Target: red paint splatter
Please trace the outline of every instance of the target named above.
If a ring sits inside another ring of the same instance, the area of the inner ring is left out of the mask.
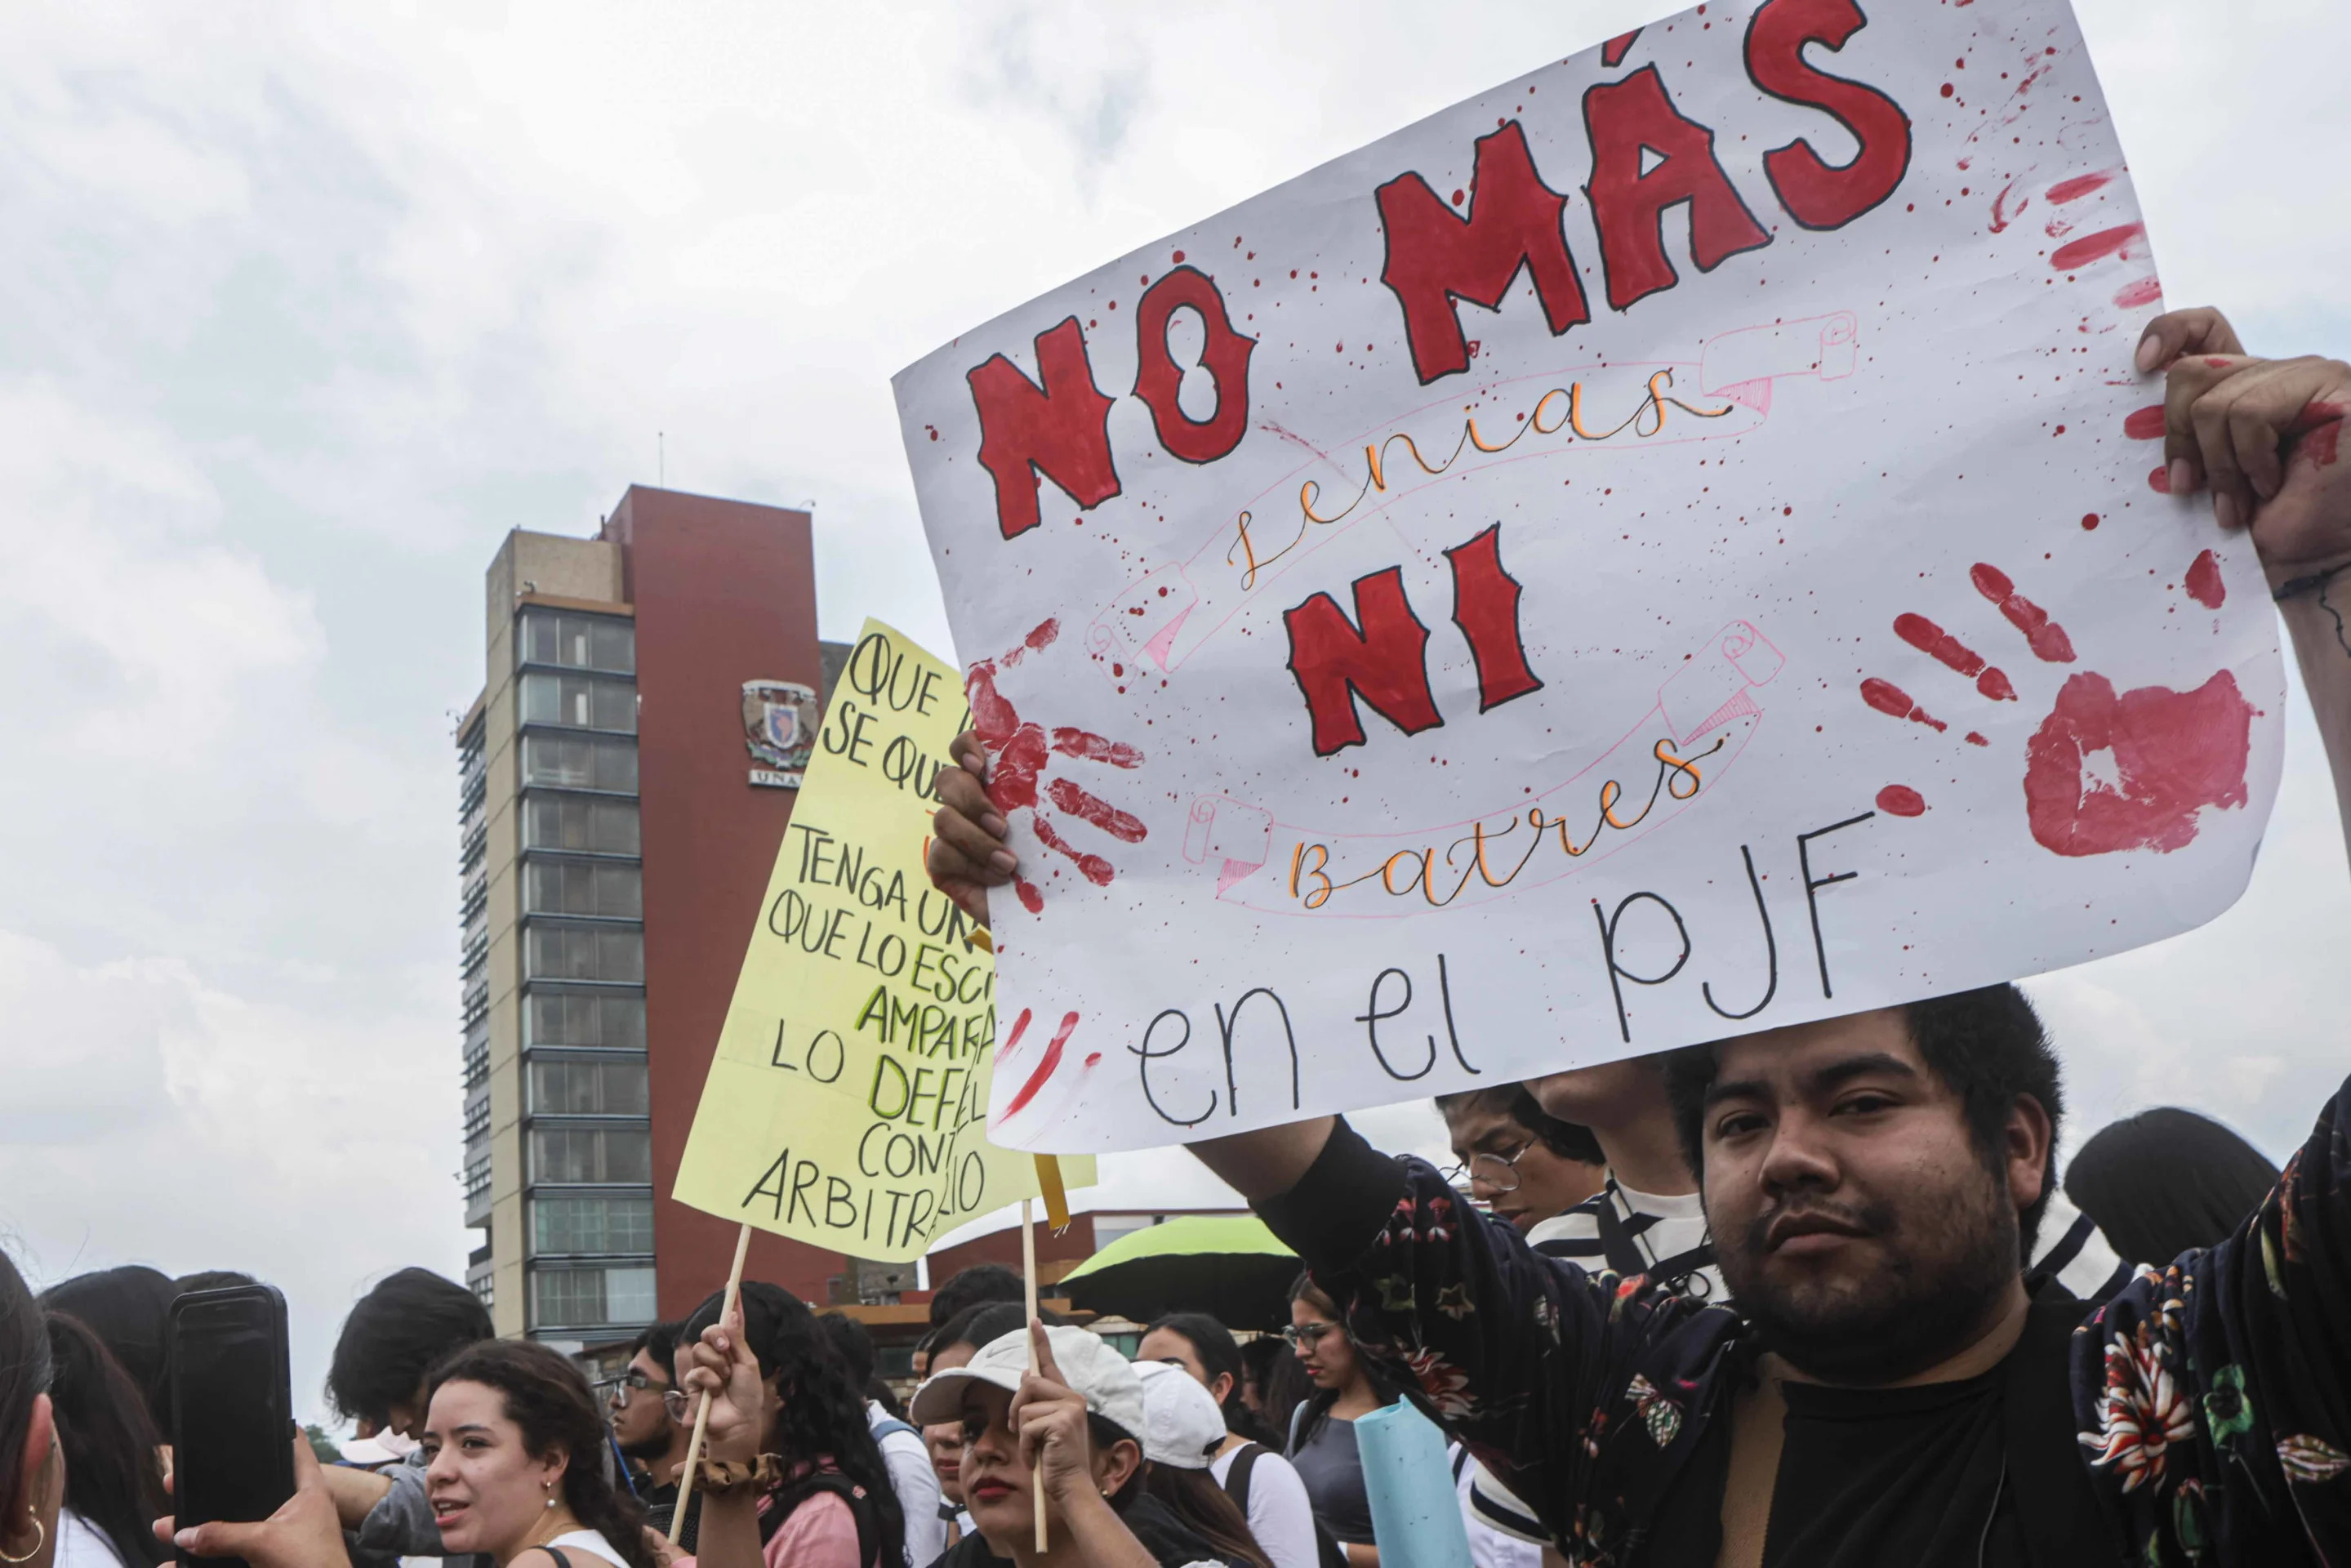
[[[1861,684],[1861,694],[1865,703],[1873,708],[1895,717],[1909,719],[1928,726],[1941,733],[1948,730],[1948,725],[1933,717],[1919,707],[1901,689],[1880,678],[1869,677]]]
[[[2004,211],[2004,204],[2014,188],[2017,181],[2011,180],[2001,190],[1992,203],[1992,216],[1989,227],[1990,232],[2001,233],[2008,227],[2012,214]],[[2018,201],[2015,211],[2019,214],[2029,204],[2029,197]]]
[[[2230,673],[2223,670],[2189,693],[2148,686],[2117,695],[2106,677],[2094,673],[2075,674],[2065,682],[2050,714],[2028,744],[2028,768],[2023,782],[2029,824],[2035,841],[2056,854],[2075,857],[2146,848],[2168,853],[2194,841],[2199,809],[2243,807],[2252,711]],[[2116,782],[2084,787],[2083,758],[2100,749],[2112,752]]]
[[[2113,171],[2079,176],[2064,181],[2051,187],[2045,193],[2048,200],[2056,204],[2070,203],[2104,188],[2114,177]]]
[[[1903,785],[1888,785],[1878,791],[1875,799],[1877,809],[1894,816],[1913,818],[1922,815],[1928,808],[1924,798],[1916,790]]]
[[[2226,590],[2214,552],[2208,548],[2197,556],[2184,576],[2183,586],[2191,599],[2210,610],[2218,610],[2225,602]]]
[[[1078,759],[1106,763],[1123,768],[1132,769],[1141,766],[1144,758],[1139,749],[1127,743],[1109,741],[1102,737],[1071,727],[1062,727],[1052,731],[1052,747],[1055,751]]]
[[[1016,880],[1015,890],[1019,901],[1031,915],[1042,914],[1043,903],[1041,893],[1034,884],[1025,880]]]
[[[1979,732],[1970,731],[1965,737],[1966,741],[1970,744],[1980,747],[1988,747],[1990,743],[1986,737]]]
[[[1115,876],[1115,870],[1106,859],[1080,850],[1067,841],[1042,813],[1033,819],[1033,828],[1040,842],[1064,855],[1075,863],[1082,875],[1098,886],[1106,886]]]
[[[2160,301],[2163,295],[2159,279],[2150,277],[2126,286],[2114,296],[2114,305],[2126,309],[2137,308]]]
[[[1087,1055],[1082,1063],[1084,1069],[1090,1071],[1099,1065],[1102,1059],[1102,1052],[1092,1052]]]
[[[1186,261],[1186,253],[1179,249],[1173,252],[1173,262],[1179,265]]]
[[[2099,526],[2100,518],[2097,513],[2085,513],[2081,520],[2081,528],[2085,531],[2093,531]]]
[[[2339,437],[2345,417],[2351,410],[2341,404],[2314,400],[2305,404],[2292,428],[2297,437],[2290,461],[2305,462],[2314,468],[2331,467],[2338,459]]]
[[[2156,440],[2163,438],[2166,424],[2165,409],[2161,403],[2137,409],[2126,417],[2123,428],[2126,437],[2133,440]]]
[[[1996,568],[1980,562],[1970,569],[1970,579],[1980,594],[1996,604],[2004,617],[2024,635],[2033,653],[2046,663],[2074,663],[2075,653],[2064,630],[2036,604],[2018,593],[2012,581]]]
[[[2013,701],[2017,699],[2017,695],[2009,678],[1996,665],[1985,670],[1976,682],[1978,691],[1988,699]]]
[[[1080,1015],[1072,1010],[1065,1015],[1055,1033],[1050,1039],[1038,1066],[1007,1106],[1003,1114],[1008,1118],[1019,1113],[1034,1097],[1059,1065],[1065,1044],[1079,1020]]]
[[[997,1051],[994,1060],[999,1064],[1015,1051],[1032,1019],[1033,1014],[1029,1009],[1024,1009],[1014,1022],[1003,1045]]]
[[[1966,676],[1974,676],[1985,667],[1985,661],[1927,618],[1914,613],[1904,613],[1896,617],[1893,624],[1896,635]]]
[[[1002,664],[1007,668],[1016,665],[1030,652],[1040,652],[1057,640],[1060,630],[1058,617],[1046,621],[1032,630],[1020,644],[1003,655]]]
[[[1609,39],[1603,47],[1604,64],[1612,68],[1620,65],[1642,29],[1636,28]]]
[[[2130,224],[2095,232],[2062,246],[2050,256],[2050,266],[2054,272],[2073,270],[2104,258],[2120,254],[2144,233],[2143,225]]]
[[[2147,482],[2151,489],[2158,494],[2167,495],[2170,494],[2170,486],[2168,465],[2158,465],[2150,471]]]
[[[1064,811],[1088,822],[1124,842],[1136,843],[1147,836],[1147,829],[1139,819],[1092,795],[1067,779],[1055,779],[1047,790],[1055,805]]]

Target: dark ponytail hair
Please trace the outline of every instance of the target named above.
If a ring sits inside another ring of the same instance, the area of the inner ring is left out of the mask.
[[[642,1533],[648,1518],[635,1497],[615,1488],[606,1472],[606,1430],[586,1378],[568,1357],[542,1343],[491,1340],[465,1346],[442,1362],[429,1376],[425,1402],[450,1382],[471,1382],[499,1392],[507,1417],[519,1428],[528,1452],[540,1458],[559,1448],[569,1457],[562,1484],[565,1503],[583,1526],[597,1532],[632,1568],[657,1568]]]
[[[1227,1431],[1268,1447],[1279,1447],[1256,1413],[1249,1408],[1244,1396],[1246,1371],[1240,1346],[1222,1322],[1212,1316],[1194,1312],[1163,1314],[1147,1327],[1144,1337],[1162,1331],[1183,1338],[1191,1347],[1210,1381],[1221,1375],[1231,1380],[1220,1406]]]
[[[16,1520],[30,1509],[31,1499],[15,1495],[14,1487],[22,1469],[35,1404],[39,1396],[50,1390],[52,1363],[41,1312],[6,1252],[0,1250],[0,1522]]]
[[[786,1469],[826,1458],[861,1490],[879,1526],[877,1548],[881,1568],[896,1568],[904,1560],[904,1517],[881,1452],[872,1436],[863,1401],[826,1334],[807,1305],[775,1284],[747,1281],[739,1287],[743,1341],[757,1358],[763,1377],[776,1380],[781,1401],[764,1450],[776,1453]],[[680,1343],[699,1342],[705,1331],[717,1322],[725,1301],[722,1291],[707,1298],[690,1313],[680,1331]],[[763,1540],[782,1521],[778,1516],[763,1521]]]
[[[172,1511],[162,1484],[157,1434],[137,1384],[89,1327],[67,1313],[52,1312],[47,1315],[47,1334],[53,1369],[51,1390],[57,1439],[65,1453],[67,1482],[65,1505],[107,1538],[127,1568],[161,1563],[165,1555],[152,1531],[151,1521]]]
[[[1230,1568],[1270,1568],[1270,1562],[1252,1533],[1243,1512],[1207,1469],[1192,1469],[1157,1463],[1144,1464],[1143,1490],[1214,1548],[1216,1557]]]
[[[1326,1313],[1353,1348],[1357,1364],[1382,1408],[1402,1400],[1411,1404],[1441,1428],[1444,1424],[1407,1371],[1374,1346],[1368,1346],[1351,1332],[1344,1311],[1313,1279],[1311,1271],[1301,1270],[1293,1284],[1289,1297],[1293,1302],[1302,1299]],[[1302,1448],[1313,1436],[1337,1401],[1340,1391],[1316,1386],[1303,1404],[1304,1416],[1297,1425],[1297,1446]]]

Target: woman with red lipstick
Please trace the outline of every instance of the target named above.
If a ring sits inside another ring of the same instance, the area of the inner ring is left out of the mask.
[[[546,1345],[524,1342],[491,1341],[471,1345],[437,1367],[429,1384],[423,1448],[428,1458],[424,1487],[447,1554],[486,1553],[503,1568],[655,1568],[644,1539],[643,1507],[607,1479],[603,1465],[605,1431],[587,1380],[567,1358]]]
[[[1306,1487],[1317,1521],[1337,1542],[1352,1568],[1378,1568],[1379,1559],[1353,1428],[1354,1419],[1395,1402],[1403,1393],[1358,1352],[1338,1307],[1308,1274],[1301,1273],[1291,1291],[1292,1325],[1282,1332],[1317,1390],[1293,1414],[1288,1441],[1288,1458]]]
[[[993,1558],[1009,1559],[1019,1568],[1253,1568],[1227,1557],[1145,1489],[1142,1438],[1146,1420],[1141,1376],[1112,1345],[1081,1327],[1032,1328],[1039,1370],[1028,1372],[1030,1335],[1009,1333],[986,1345],[967,1364],[935,1373],[914,1396],[914,1417],[928,1426],[959,1420],[966,1438],[960,1471],[966,1500],[978,1530],[941,1557],[938,1568],[980,1568]],[[1045,1497],[1047,1548],[1036,1550],[1035,1495],[1040,1486]]]

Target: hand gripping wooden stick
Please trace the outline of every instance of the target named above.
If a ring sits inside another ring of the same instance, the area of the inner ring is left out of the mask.
[[[678,1494],[668,1538],[676,1545],[684,1530],[705,1438],[711,1398],[705,1390],[698,1403],[688,1450],[679,1478]],[[718,1322],[739,1338],[740,1327],[733,1322],[738,1309],[741,1281],[753,1228],[747,1223],[740,1226]]]
[[[1021,1220],[1023,1278],[1028,1329],[1028,1369],[1033,1375],[1040,1371],[1034,1328],[1040,1318],[1033,1200],[1024,1197],[1021,1201]],[[1034,1504],[1035,1550],[1041,1554],[1049,1550],[1045,1492],[1041,1472],[1042,1448],[1040,1444],[1032,1475],[1032,1494]]]

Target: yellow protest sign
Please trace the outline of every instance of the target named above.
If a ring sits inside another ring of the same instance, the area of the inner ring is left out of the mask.
[[[834,1250],[881,1260],[912,1260],[955,1225],[1040,1191],[1031,1155],[998,1149],[984,1138],[996,1027],[994,960],[959,909],[931,886],[923,869],[937,775],[968,715],[958,673],[884,623],[867,621],[829,706],[747,949],[674,1188],[674,1198],[705,1211]],[[1095,1181],[1092,1158],[1062,1161],[1062,1180],[1072,1187]]]

